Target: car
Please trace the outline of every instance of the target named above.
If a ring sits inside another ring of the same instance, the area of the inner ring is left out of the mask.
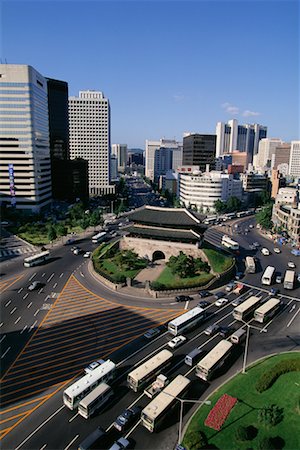
[[[282,275],[278,274],[276,277],[275,282],[279,284],[280,283],[282,283],[283,279]]]
[[[129,448],[130,444],[130,441],[127,439],[123,437],[122,437],[115,441],[114,444],[108,449],[111,450],[121,450]]]
[[[243,298],[237,298],[232,302],[232,306],[233,306],[235,307],[240,305],[245,299]]]
[[[75,246],[72,246],[70,250],[72,251],[70,252],[73,252],[80,247]]]
[[[149,330],[143,335],[146,339],[150,339],[158,335],[159,333],[160,335],[161,330],[158,328],[154,328]]]
[[[175,299],[178,302],[184,302],[193,300],[193,298],[189,296],[183,295],[178,295],[180,296],[176,296]]]
[[[221,326],[219,329],[219,335],[224,338],[227,338],[231,333],[232,335],[232,328],[225,326]]]
[[[225,295],[226,295],[224,291],[219,291],[215,293],[214,296],[215,299],[218,299],[224,296]]]
[[[201,308],[205,308],[209,306],[210,304],[210,302],[203,300],[199,302],[198,302],[197,306]]]
[[[229,300],[226,298],[221,298],[219,299],[215,302],[215,306],[220,307],[221,307],[227,304]]]
[[[125,431],[134,424],[134,423],[139,417],[142,410],[142,408],[138,406],[131,406],[133,407],[124,410],[117,418],[113,424],[116,429],[121,432]]]
[[[167,343],[170,348],[176,348],[183,344],[187,339],[185,336],[181,335],[175,337]]]
[[[220,328],[220,326],[216,324],[213,324],[209,326],[205,329],[204,333],[209,336],[210,336],[218,332]]]
[[[244,273],[242,272],[237,272],[235,276],[236,281],[237,280],[240,280],[244,275]]]
[[[244,230],[246,234],[247,233],[249,232],[249,228],[245,228]]]
[[[292,254],[295,256],[300,256],[300,249],[292,249],[291,251],[291,255]]]
[[[228,283],[225,289],[226,292],[231,292],[233,289],[235,285],[235,282],[234,281],[230,281],[232,282]]]
[[[253,224],[249,224],[249,228],[252,229],[254,228],[254,225]]]
[[[281,252],[281,250],[277,247],[276,246],[273,250],[275,253],[280,254]]]
[[[101,365],[106,361],[102,359],[99,359],[99,360],[92,362],[85,368],[84,367],[84,372],[87,374],[92,372],[95,369]]]
[[[276,295],[281,291],[277,288],[272,287],[270,291],[272,295]]]
[[[296,268],[296,264],[292,261],[289,261],[287,265],[288,265],[289,268]]]
[[[71,238],[67,240],[65,244],[66,245],[70,245],[74,243],[75,241],[75,239]]]
[[[200,298],[204,298],[209,296],[211,295],[209,291],[205,290],[201,290],[200,292],[199,290],[198,296],[199,294]]]
[[[270,251],[266,248],[264,246],[261,250],[261,253],[265,256],[269,256],[270,255]]]
[[[90,258],[91,254],[91,253],[92,252],[88,251],[84,253],[83,257],[86,258]]]
[[[74,255],[78,255],[82,253],[83,253],[82,249],[78,247],[79,248],[76,248],[73,252]]]
[[[31,291],[32,291],[39,288],[43,286],[43,284],[39,281],[35,280],[37,281],[33,281],[28,287],[28,290]]]

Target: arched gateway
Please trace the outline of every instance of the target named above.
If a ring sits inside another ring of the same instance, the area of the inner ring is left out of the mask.
[[[158,250],[157,250],[153,252],[152,260],[153,262],[159,260],[165,259],[165,255],[162,251]]]

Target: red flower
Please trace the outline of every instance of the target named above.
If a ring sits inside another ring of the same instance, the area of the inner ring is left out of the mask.
[[[237,401],[237,399],[231,396],[224,394],[217,402],[208,415],[204,423],[205,425],[218,431],[220,430],[231,410]]]

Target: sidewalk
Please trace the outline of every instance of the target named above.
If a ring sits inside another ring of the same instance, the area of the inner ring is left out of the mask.
[[[164,262],[157,262],[152,265],[155,267],[148,267],[140,271],[136,277],[135,276],[135,281],[143,284],[147,281],[155,281],[161,273],[165,268],[167,264],[163,261]]]

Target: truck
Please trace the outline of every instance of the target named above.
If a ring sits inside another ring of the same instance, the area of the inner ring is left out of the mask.
[[[144,394],[148,396],[151,399],[155,397],[159,392],[161,392],[168,383],[169,382],[167,378],[167,377],[162,374],[159,374],[156,379],[150,386],[150,387],[144,390]]]

